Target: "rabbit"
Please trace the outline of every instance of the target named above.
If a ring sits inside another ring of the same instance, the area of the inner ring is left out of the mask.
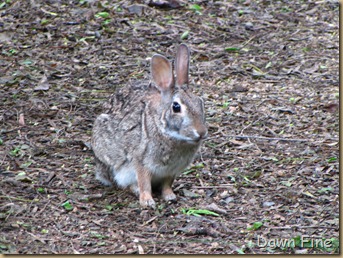
[[[192,161],[201,144],[208,134],[205,118],[204,102],[201,98],[191,93],[189,89],[189,48],[184,44],[180,44],[177,50],[175,65],[175,79],[171,63],[163,55],[155,54],[151,59],[151,68],[152,81],[135,83],[129,87],[120,87],[105,105],[107,111],[96,118],[93,129],[91,142],[96,164],[94,177],[105,185],[110,186],[115,183],[122,188],[130,188],[139,198],[140,206],[155,208],[155,202],[152,196],[152,190],[159,189],[164,200],[169,201],[176,201],[176,196],[172,189],[173,181]]]

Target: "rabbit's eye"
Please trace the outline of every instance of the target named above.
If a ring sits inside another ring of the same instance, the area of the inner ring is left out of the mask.
[[[172,107],[174,113],[178,113],[181,112],[181,107],[179,103],[177,102],[173,102]]]

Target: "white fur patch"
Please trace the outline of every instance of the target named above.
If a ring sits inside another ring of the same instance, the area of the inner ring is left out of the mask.
[[[135,169],[134,170],[133,166],[125,166],[120,169],[121,170],[116,171],[112,170],[113,176],[118,185],[119,186],[124,188],[134,184],[137,184],[137,179]]]
[[[172,137],[173,138],[180,140],[189,141],[193,141],[193,139],[191,138],[180,134],[175,131],[172,131],[167,129],[166,131],[165,129],[165,133]]]

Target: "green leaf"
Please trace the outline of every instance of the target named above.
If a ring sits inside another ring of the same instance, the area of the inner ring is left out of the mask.
[[[32,161],[28,161],[20,165],[20,168],[25,168],[29,167],[32,163]]]
[[[333,188],[331,187],[323,187],[325,188],[321,188],[321,189],[317,191],[320,193],[332,192],[333,190]]]
[[[222,106],[222,108],[227,108],[230,104],[230,102],[224,102]]]
[[[40,22],[41,25],[45,25],[48,24],[49,21],[46,19],[42,19]]]
[[[224,50],[228,52],[239,52],[240,48],[236,47],[226,47]]]
[[[72,193],[72,192],[69,191],[65,189],[64,192],[67,196],[68,195]]]
[[[191,173],[196,171],[196,169],[192,168],[190,169],[189,169],[183,172],[182,174],[187,175]]]
[[[107,19],[101,23],[103,24],[101,25],[105,25],[104,26],[109,24],[111,21],[111,19]]]
[[[36,189],[38,190],[37,191],[40,193],[45,193],[45,189],[41,187],[40,187]]]
[[[333,162],[337,161],[337,157],[331,157],[326,161],[330,163],[331,162]]]
[[[275,161],[273,162],[278,162],[279,161],[276,157],[272,157],[271,160]]]
[[[281,181],[281,184],[286,185],[284,186],[291,187],[292,185],[292,183],[288,181]]]
[[[61,206],[63,207],[68,211],[73,210],[73,208],[72,204],[68,201],[64,202]]]
[[[267,69],[271,67],[272,66],[272,62],[268,62],[266,66],[264,67]]]
[[[203,168],[206,166],[202,163],[199,163],[193,167],[197,168]]]
[[[25,176],[27,174],[24,172],[20,172],[19,171],[18,176]]]
[[[189,9],[192,10],[197,11],[201,11],[202,9],[202,7],[196,4],[194,4],[190,6]]]
[[[110,211],[114,209],[113,208],[111,205],[106,205],[105,208]]]
[[[218,216],[220,215],[216,213],[205,209],[188,209],[182,208],[181,210],[183,214],[196,216],[207,215]]]
[[[104,18],[105,18],[105,19],[109,17],[111,15],[107,12],[100,12],[95,15],[96,18],[101,18],[99,17]]]
[[[95,237],[99,239],[105,239],[109,237],[107,236],[106,236],[94,231],[91,231],[90,233],[92,237]]]
[[[243,250],[241,249],[236,249],[236,251],[240,254],[245,254]]]
[[[31,65],[33,62],[31,60],[27,59],[21,62],[23,63],[21,64],[26,65]]]
[[[20,151],[20,148],[18,147],[17,146],[14,150],[10,151],[10,155],[13,156],[18,156]]]
[[[180,36],[181,40],[188,38],[189,34],[189,31],[185,31],[181,36],[181,38]]]
[[[249,230],[256,230],[262,227],[263,223],[264,222],[254,222],[252,226],[247,228]]]

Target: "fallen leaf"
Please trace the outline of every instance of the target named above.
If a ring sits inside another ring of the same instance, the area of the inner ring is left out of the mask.
[[[153,7],[155,7],[163,9],[173,9],[180,8],[181,6],[178,1],[174,0],[162,1],[153,1],[151,0],[148,4],[148,6]]]
[[[38,84],[34,89],[34,90],[38,91],[36,90],[49,90],[50,86],[50,83],[49,85],[48,80],[45,74],[44,74],[41,80]]]
[[[19,116],[18,122],[20,124],[18,125],[25,126],[24,115],[22,112]]]

